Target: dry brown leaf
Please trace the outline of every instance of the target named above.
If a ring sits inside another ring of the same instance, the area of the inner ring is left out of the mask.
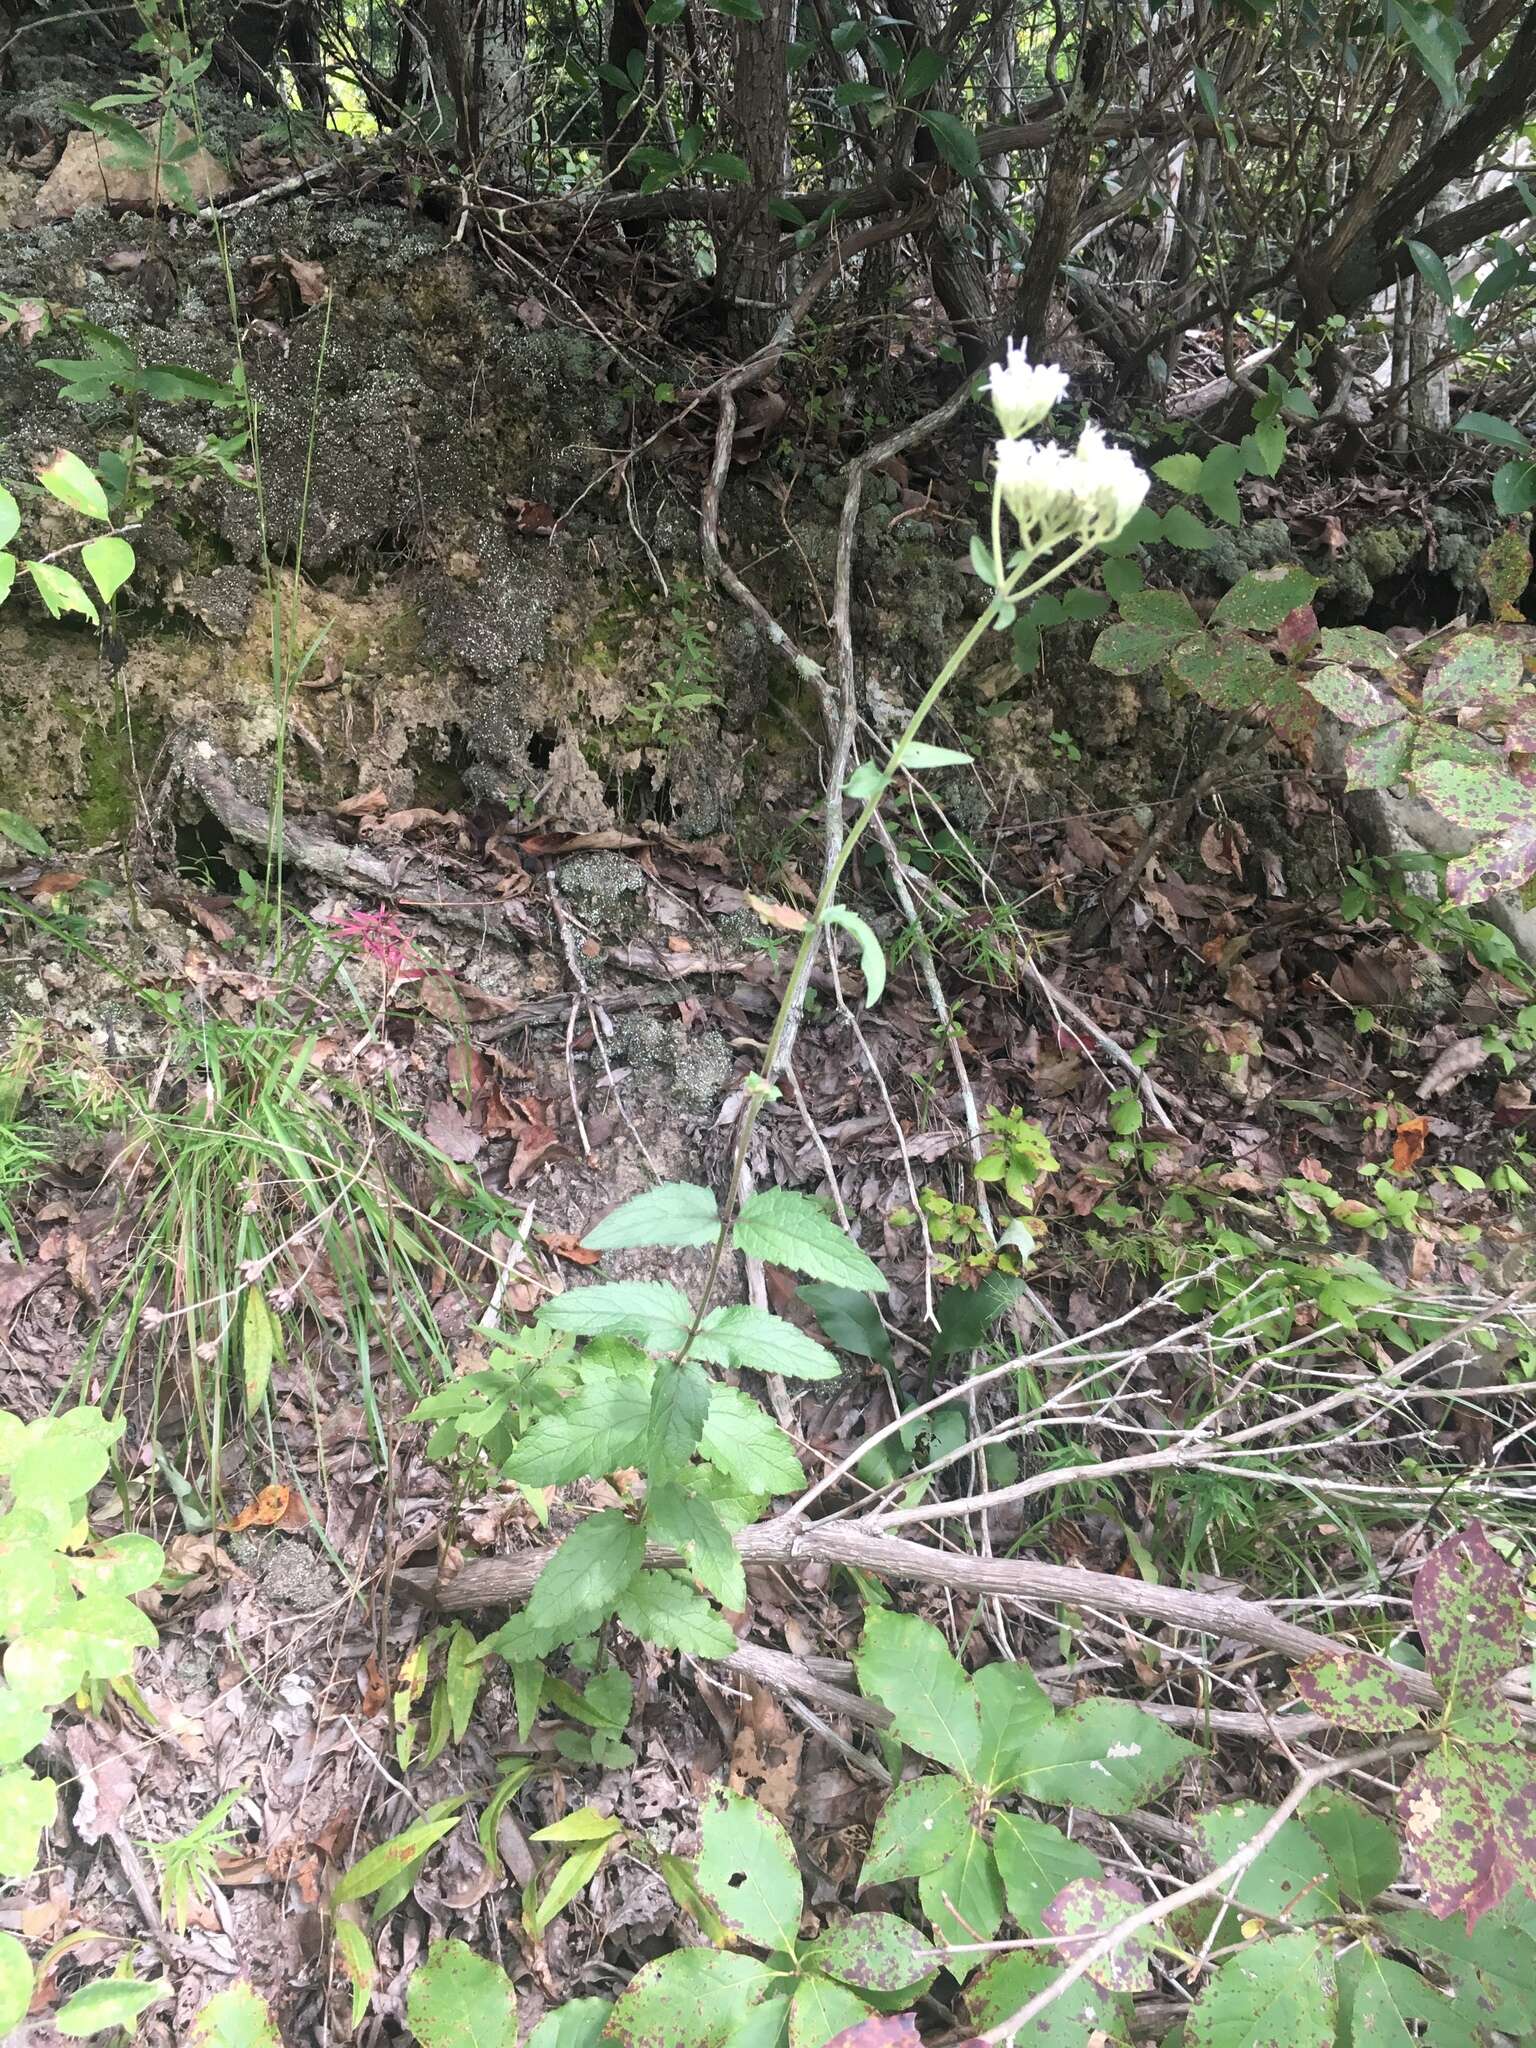
[[[281,252],[285,264],[293,280],[303,304],[313,306],[323,303],[329,293],[329,287],[323,265],[316,261],[299,259],[285,250]]]
[[[220,1525],[226,1532],[233,1533],[253,1528],[273,1528],[283,1523],[290,1510],[294,1491],[285,1484],[274,1484],[266,1487],[240,1510],[234,1519]]]
[[[1426,1117],[1405,1118],[1398,1126],[1394,1135],[1392,1153],[1392,1170],[1399,1174],[1407,1174],[1418,1163],[1425,1151],[1428,1127]]]
[[[802,933],[810,922],[806,914],[795,907],[758,896],[749,892],[745,898],[746,903],[762,922],[774,928],[791,933]]]
[[[77,1722],[66,1730],[65,1740],[80,1792],[72,1821],[77,1834],[88,1846],[119,1833],[136,1788],[133,1772],[124,1756],[93,1726]]]
[[[584,1246],[572,1233],[538,1231],[537,1235],[541,1243],[557,1257],[581,1267],[589,1267],[599,1262],[601,1254]]]
[[[749,1685],[732,1747],[729,1789],[752,1800],[782,1822],[787,1822],[797,1793],[804,1736],[790,1727],[782,1707],[765,1688]]]
[[[484,1138],[472,1128],[457,1105],[451,1099],[433,1102],[426,1111],[424,1125],[426,1138],[449,1159],[461,1164],[471,1163],[483,1148]]]
[[[382,814],[389,809],[389,800],[382,789],[377,787],[344,800],[335,806],[336,815],[340,817],[361,817],[376,813]]]
[[[1416,1091],[1420,1100],[1429,1101],[1448,1093],[1463,1079],[1479,1069],[1491,1057],[1481,1037],[1467,1037],[1454,1042],[1443,1051],[1433,1063]]]

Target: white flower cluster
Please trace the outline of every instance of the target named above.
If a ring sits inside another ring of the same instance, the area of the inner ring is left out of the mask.
[[[1029,364],[1024,347],[1011,343],[1004,361],[992,367],[988,389],[1005,437],[996,443],[996,484],[1026,539],[1040,550],[1072,535],[1089,546],[1115,538],[1141,506],[1149,486],[1148,478],[1126,451],[1109,445],[1096,425],[1085,425],[1076,450],[1069,452],[1056,443],[1026,441],[1018,437],[1039,422],[1068,389],[1068,378],[1058,366]]]

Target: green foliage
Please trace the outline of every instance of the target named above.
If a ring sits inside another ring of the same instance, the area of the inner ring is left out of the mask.
[[[98,1695],[103,1685],[131,1679],[136,1649],[156,1645],[156,1630],[131,1596],[156,1584],[165,1562],[158,1544],[133,1532],[92,1541],[84,1524],[86,1496],[104,1475],[125,1424],[89,1406],[28,1422],[0,1413],[0,1634],[7,1643],[0,1697],[0,1873],[13,1880],[27,1877],[35,1866],[40,1830],[54,1820],[54,1781],[34,1774],[24,1760],[48,1737],[52,1711],[74,1694]]]
[[[102,602],[110,603],[136,568],[133,547],[119,534],[100,535],[63,544],[36,558],[19,559],[8,549],[21,527],[21,509],[12,493],[0,486],[0,557],[0,604],[13,592],[18,569],[24,570],[50,617],[57,619],[71,612],[100,625],[98,606],[72,571],[60,564],[77,553]],[[104,477],[70,450],[60,449],[34,472],[42,492],[80,518],[105,524],[114,518]]]
[[[246,1982],[238,1982],[214,1996],[193,2020],[185,2048],[282,2048],[281,2038],[267,2002]]]

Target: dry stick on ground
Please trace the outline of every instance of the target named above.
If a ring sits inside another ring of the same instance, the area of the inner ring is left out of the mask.
[[[734,1542],[739,1555],[746,1564],[787,1565],[810,1562],[840,1564],[865,1570],[882,1579],[938,1585],[972,1597],[1016,1598],[1094,1610],[1244,1642],[1302,1663],[1335,1657],[1341,1642],[1286,1620],[1261,1603],[1224,1593],[1199,1592],[1025,1558],[979,1558],[868,1532],[853,1522],[806,1523],[790,1513],[738,1532]],[[525,1601],[553,1552],[541,1549],[520,1555],[464,1561],[454,1570],[397,1574],[397,1583],[444,1613],[517,1606]],[[1379,1658],[1381,1667],[1424,1708],[1434,1711],[1442,1701],[1426,1676]],[[679,1554],[658,1548],[648,1551],[646,1562],[654,1568],[676,1568],[686,1563]],[[1505,1680],[1505,1695],[1520,1699],[1520,1687]]]
[[[1010,2016],[977,2037],[988,2044],[1013,2043],[1019,2031],[1054,2003],[1128,1939],[1204,1899],[1229,1891],[1274,1840],[1312,1791],[1352,1772],[1420,1751],[1434,1740],[1433,1736],[1409,1737],[1362,1752],[1336,1759],[1300,1774],[1292,1788],[1258,1832],[1212,1871],[1139,1909],[1084,1949],[1051,1983]]]

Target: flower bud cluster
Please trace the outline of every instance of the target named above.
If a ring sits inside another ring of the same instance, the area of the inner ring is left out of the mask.
[[[1004,437],[996,443],[996,486],[1026,541],[1038,550],[1072,537],[1089,546],[1115,538],[1142,505],[1150,481],[1126,450],[1110,446],[1094,424],[1085,425],[1075,452],[1049,442],[1033,442],[1020,437],[1039,423],[1066,392],[1069,380],[1059,366],[1030,364],[1023,346],[1010,343],[1006,358],[990,370],[989,391]]]

